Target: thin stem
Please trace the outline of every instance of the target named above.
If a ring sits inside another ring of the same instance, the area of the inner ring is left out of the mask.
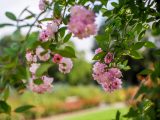
[[[23,13],[27,10],[28,6],[27,7],[23,9],[21,13],[19,14],[17,22],[17,28],[19,26],[20,18]]]
[[[40,13],[35,20],[31,25],[27,33],[25,40],[27,40],[32,29],[35,24],[43,13],[45,13],[45,11],[44,11]]]

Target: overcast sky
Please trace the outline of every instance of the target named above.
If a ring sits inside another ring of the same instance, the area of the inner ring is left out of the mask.
[[[13,22],[6,18],[4,13],[7,11],[10,11],[16,14],[16,15],[20,15],[19,14],[25,7],[29,6],[29,9],[33,11],[35,12],[33,13],[38,13],[40,12],[38,8],[38,4],[39,0],[0,0],[0,23],[2,23]],[[93,39],[89,39],[81,40],[74,39],[73,41],[75,44],[78,50],[84,50],[86,53],[86,59],[90,61],[91,61],[91,60],[93,56],[92,52],[91,54],[91,50],[93,43]],[[11,27],[5,27],[7,28],[0,29],[0,38],[8,34],[12,33],[15,29],[14,29]],[[103,20],[100,16],[98,19],[99,24],[101,20]],[[109,4],[109,8],[111,8],[110,6]],[[24,32],[27,30],[22,31]]]

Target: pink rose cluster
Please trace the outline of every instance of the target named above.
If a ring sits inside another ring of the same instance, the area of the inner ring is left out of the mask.
[[[47,92],[51,91],[52,87],[53,87],[52,82],[53,82],[53,78],[45,76],[43,76],[40,78],[42,81],[43,82],[39,85],[38,85],[34,83],[34,79],[32,79],[34,78],[30,79],[29,83],[28,88],[34,92],[41,94],[45,92]]]
[[[51,57],[50,53],[51,54],[50,50],[45,51],[41,46],[38,46],[35,51],[35,55],[33,51],[29,51],[29,49],[26,53],[26,59],[29,64],[30,68],[29,66],[29,70],[31,73],[31,78],[28,85],[28,88],[34,92],[41,94],[42,93],[47,92],[51,90],[53,86],[52,84],[53,80],[53,78],[47,76],[37,77],[36,74],[37,69],[40,67],[40,63],[37,62],[39,61],[44,62],[49,61],[49,60]],[[53,63],[55,63],[59,65],[59,71],[65,74],[70,72],[73,66],[72,60],[69,58],[62,57],[62,56],[58,54],[54,54],[53,58],[52,59]],[[37,84],[34,82],[38,79],[39,79],[43,82],[41,84]]]
[[[111,92],[117,89],[121,88],[122,84],[122,80],[121,79],[122,75],[121,71],[117,68],[108,68],[106,64],[100,62],[96,62],[93,67],[93,73],[92,75],[95,81],[96,79],[97,81],[102,87],[105,91],[110,92]]]
[[[68,23],[68,27],[69,31],[73,33],[76,37],[80,38],[80,39],[88,37],[91,35],[95,35],[97,31],[96,28],[95,19],[95,15],[91,10],[87,10],[85,7],[78,5],[75,6],[71,8],[71,13],[70,22]]]
[[[51,23],[47,23],[46,29],[42,29],[42,30],[39,35],[39,37],[40,41],[45,42],[46,42],[50,39],[54,37],[55,34],[58,30],[58,25],[57,20],[52,21]]]
[[[97,81],[102,87],[105,91],[111,92],[117,89],[121,88],[122,84],[122,80],[121,79],[122,75],[121,71],[117,68],[113,67],[109,67],[108,64],[109,64],[113,61],[113,57],[114,58],[112,53],[110,52],[108,52],[104,58],[104,60],[100,62],[101,61],[96,62],[93,66],[93,73],[92,75],[95,81],[96,79]],[[100,48],[99,48],[95,50],[95,54],[98,54],[104,51]]]

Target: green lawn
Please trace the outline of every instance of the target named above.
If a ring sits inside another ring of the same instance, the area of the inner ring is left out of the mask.
[[[119,110],[123,116],[126,112],[127,114],[128,108],[121,108],[119,109],[113,109],[99,110],[101,111],[97,110],[97,112],[85,113],[81,115],[76,115],[72,117],[65,118],[64,120],[113,120],[115,118],[117,110]],[[121,120],[126,120],[124,118]]]

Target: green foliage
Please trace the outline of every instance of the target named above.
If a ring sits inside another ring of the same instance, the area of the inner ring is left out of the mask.
[[[41,76],[45,73],[43,72],[47,72],[47,70],[53,65],[49,63],[43,63],[45,64],[41,64],[41,66],[37,69],[36,74],[36,76]]]
[[[75,52],[73,48],[69,46],[65,46],[65,48],[63,49],[54,50],[54,52],[58,53],[64,57],[75,58],[76,57]]]
[[[120,120],[120,114],[122,114],[118,111],[117,110],[116,116],[116,120]]]
[[[10,12],[6,12],[5,15],[10,19],[16,21],[17,20],[16,16],[12,13]]]
[[[4,101],[0,101],[0,113],[5,113],[10,114],[11,112],[11,107]]]
[[[34,107],[35,106],[29,105],[23,105],[25,106],[21,106],[17,108],[14,110],[16,113],[20,113],[28,110]]]

